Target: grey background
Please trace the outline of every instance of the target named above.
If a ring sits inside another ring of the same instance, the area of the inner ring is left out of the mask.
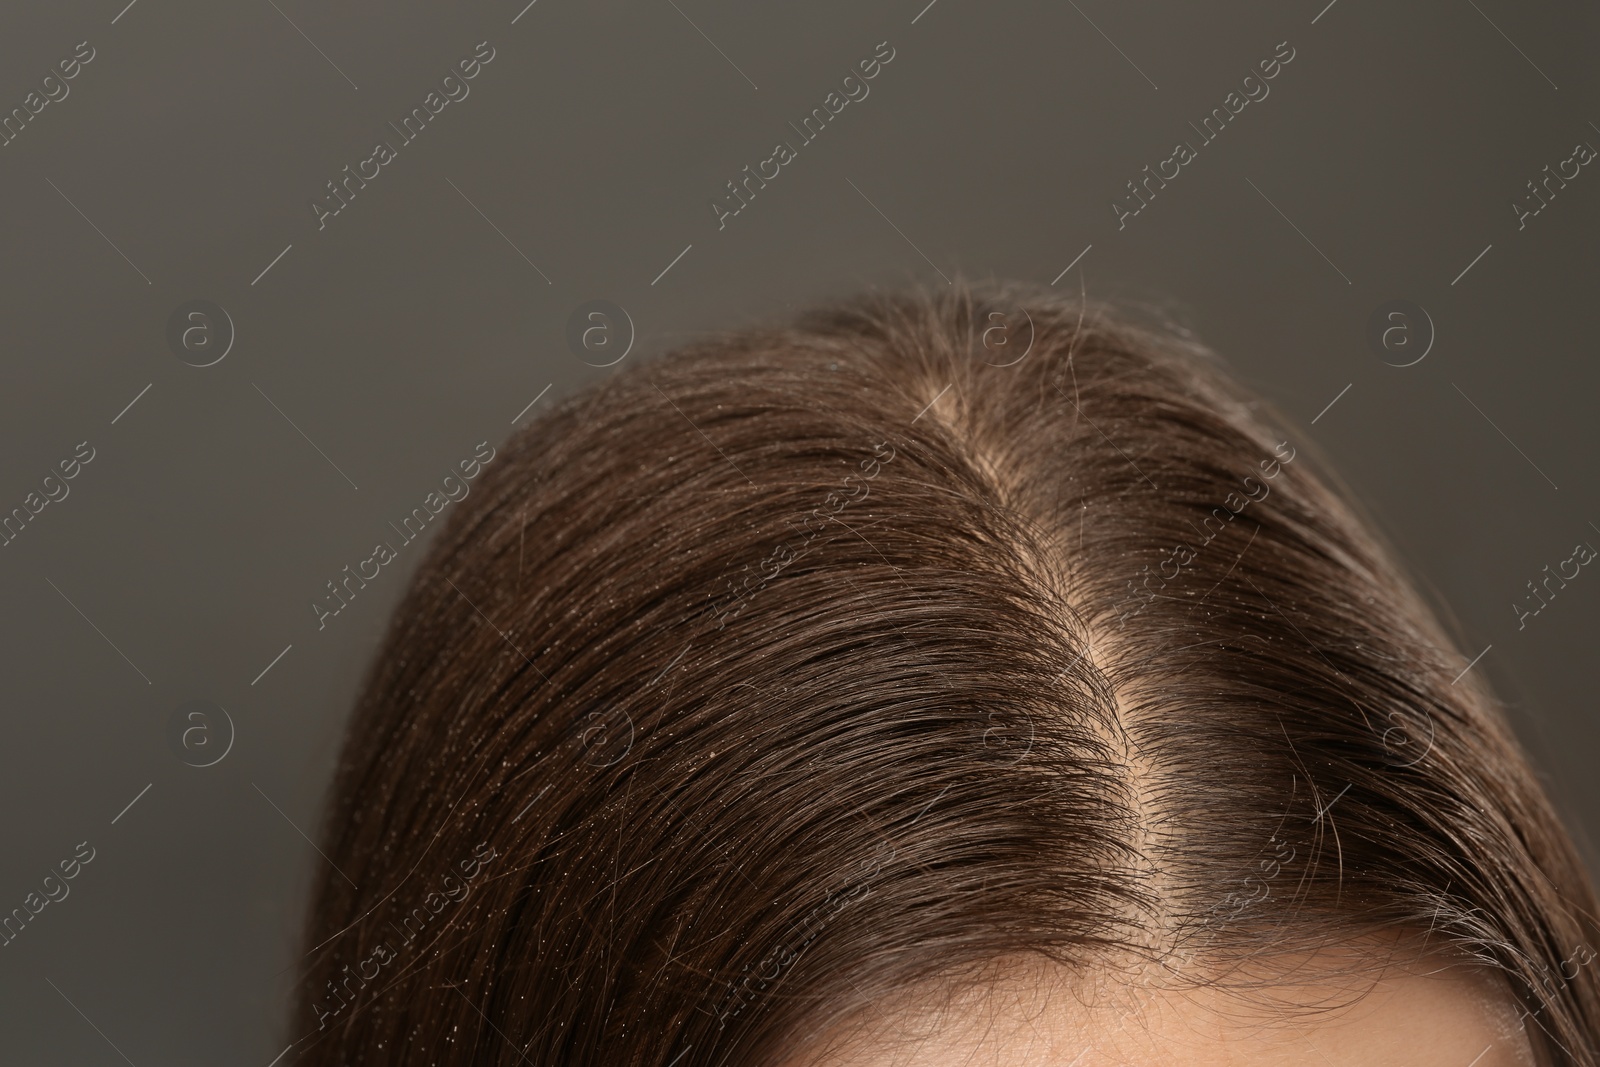
[[[0,302],[7,339],[0,389],[0,511],[12,508],[84,439],[97,456],[0,556],[5,704],[0,760],[0,911],[10,911],[85,839],[97,857],[0,955],[0,1058],[8,1063],[268,1064],[283,1050],[293,954],[323,792],[360,671],[419,551],[413,546],[320,633],[309,604],[483,439],[497,442],[552,401],[599,377],[563,341],[572,309],[598,297],[624,306],[637,328],[636,361],[695,333],[754,323],[866,284],[1009,276],[1170,305],[1326,452],[1460,622],[1461,645],[1500,690],[1587,854],[1600,819],[1593,698],[1600,578],[1586,572],[1520,632],[1511,604],[1580,540],[1600,545],[1595,350],[1600,167],[1588,167],[1521,231],[1510,203],[1581,140],[1600,147],[1594,56],[1600,8],[1577,0],[1147,4],[895,0],[753,7],[715,0],[631,0],[317,5],[301,0],[9,4],[0,15],[0,111],[12,108],[85,38],[97,56],[0,156]],[[307,202],[486,39],[497,52],[471,86],[320,232]],[[887,39],[896,58],[799,158],[720,232],[707,203]],[[1119,232],[1111,200],[1286,39],[1297,56],[1194,162]],[[1428,358],[1404,370],[1385,365],[1364,340],[1370,312],[1396,297],[1424,305],[1438,330]],[[227,358],[203,370],[179,362],[164,340],[169,313],[194,297],[220,303],[238,331]],[[198,698],[225,706],[237,730],[233,749],[213,767],[185,766],[166,741],[173,709]]]

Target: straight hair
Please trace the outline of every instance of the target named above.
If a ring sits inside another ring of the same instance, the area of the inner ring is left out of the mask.
[[[1209,982],[1263,955],[1398,936],[1489,970],[1515,1003],[1541,1063],[1597,1067],[1596,896],[1583,866],[1483,679],[1303,437],[1241,389],[1190,333],[1157,317],[1027,286],[956,287],[933,294],[873,295],[811,311],[792,326],[721,335],[620,370],[518,432],[434,538],[369,669],[332,787],[295,1023],[298,1064],[653,1066],[774,1065],[813,1036],[868,1019],[874,1004],[910,989],[979,981],[1001,960],[1042,959],[1085,971],[1131,956],[1168,982]],[[498,857],[474,893],[404,942],[390,928],[485,842]],[[376,950],[384,970],[346,1003],[324,992]]]

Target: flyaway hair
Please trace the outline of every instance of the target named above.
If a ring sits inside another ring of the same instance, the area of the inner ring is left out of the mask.
[[[1215,357],[1179,327],[1044,288],[956,286],[933,295],[875,295],[811,312],[792,326],[716,336],[622,370],[557,407],[506,443],[428,549],[372,665],[346,739],[321,843],[333,869],[318,872],[294,1033],[297,1064],[773,1067],[809,1036],[871,1016],[875,1002],[918,985],[977,981],[1000,961],[1031,958],[1214,983],[1260,954],[1385,937],[1476,961],[1499,975],[1546,1064],[1600,1066],[1597,902],[1582,865],[1484,682],[1385,547],[1296,432],[1235,385]]]

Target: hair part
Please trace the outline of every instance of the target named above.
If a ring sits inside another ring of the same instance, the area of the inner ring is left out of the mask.
[[[985,974],[1003,959],[1047,959],[1081,971],[1132,957],[1170,981],[1213,981],[1259,956],[1402,934],[1500,973],[1540,1054],[1551,1064],[1599,1065],[1600,983],[1572,954],[1597,941],[1595,892],[1495,703],[1376,535],[1319,473],[1309,445],[1231,383],[1217,359],[1182,329],[1037,287],[957,287],[932,295],[876,295],[814,311],[794,326],[719,336],[619,372],[517,433],[430,546],[367,676],[334,785],[323,850],[357,885],[323,871],[316,889],[296,1035],[301,1063],[652,1065],[774,1064],[797,1037],[844,1023],[898,991]],[[432,911],[429,894],[483,842],[496,854],[461,900]],[[383,945],[391,956],[365,984],[338,983]],[[400,943],[394,926],[419,906],[436,918]]]

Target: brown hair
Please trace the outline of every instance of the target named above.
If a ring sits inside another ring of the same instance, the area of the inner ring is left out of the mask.
[[[365,684],[337,776],[323,850],[333,863],[317,884],[297,1023],[301,1064],[764,1065],[883,996],[1022,956],[1083,968],[1130,951],[1177,976],[1276,949],[1403,932],[1498,971],[1545,1063],[1596,1066],[1600,1015],[1594,890],[1490,695],[1374,534],[1314,471],[1309,449],[1228,381],[1214,358],[1181,329],[1042,289],[1004,286],[864,299],[811,313],[794,327],[717,337],[619,372],[517,434],[483,472],[415,576]]]

